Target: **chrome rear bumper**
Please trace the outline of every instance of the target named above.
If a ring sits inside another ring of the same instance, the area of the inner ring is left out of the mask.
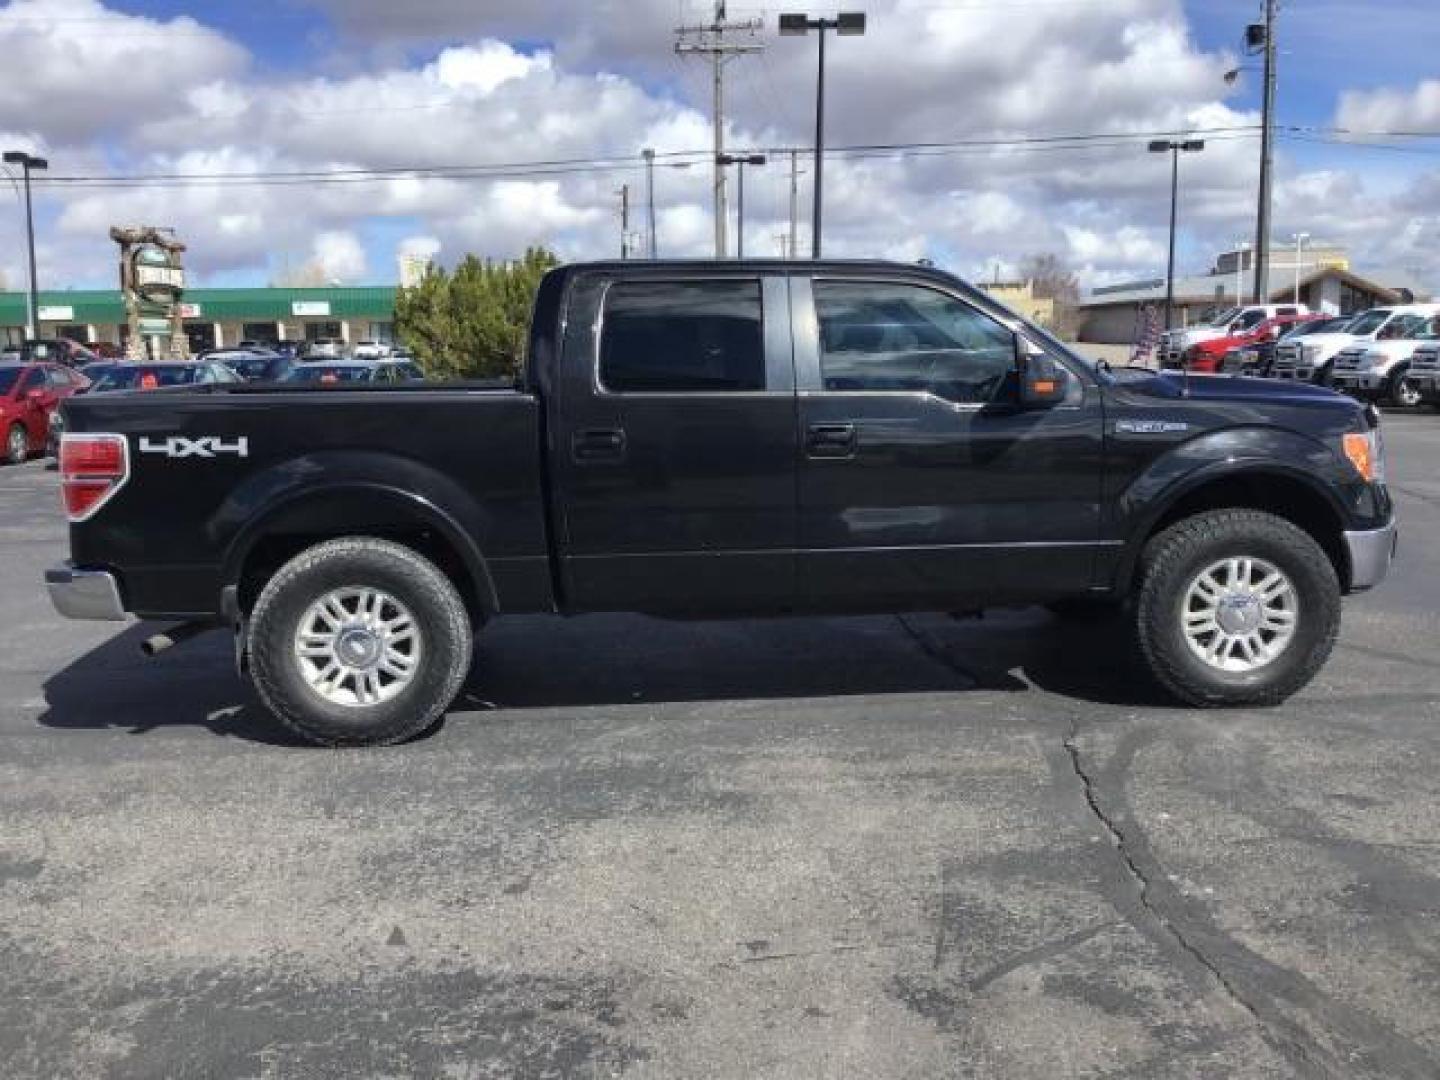
[[[103,571],[84,570],[67,565],[46,570],[45,579],[52,604],[61,615],[71,619],[101,621],[125,621],[128,617],[122,602],[117,582],[113,574]]]

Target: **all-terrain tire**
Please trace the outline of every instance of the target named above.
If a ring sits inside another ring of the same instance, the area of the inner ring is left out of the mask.
[[[1397,408],[1415,409],[1424,403],[1417,386],[1408,379],[1408,366],[1390,377],[1386,390],[1386,403]]]
[[[358,537],[325,542],[306,550],[284,565],[265,585],[250,616],[247,642],[252,680],[262,700],[280,721],[307,741],[326,746],[391,745],[419,735],[434,723],[457,696],[472,662],[472,626],[464,603],[451,580],[431,562],[405,546],[380,539]],[[324,696],[307,681],[296,643],[301,621],[320,598],[346,588],[380,590],[402,603],[414,619],[422,645],[416,671],[410,682],[393,697],[375,704],[338,704]]]
[[[1341,587],[1333,564],[1310,534],[1284,519],[1259,511],[1234,509],[1207,512],[1182,520],[1151,539],[1141,557],[1139,590],[1135,608],[1138,645],[1153,674],[1164,688],[1181,701],[1199,707],[1278,705],[1308,684],[1328,660],[1339,632],[1341,617]],[[1263,666],[1244,672],[1223,672],[1195,655],[1185,637],[1184,620],[1189,586],[1202,571],[1217,561],[1235,557],[1264,559],[1289,577],[1299,602],[1294,636],[1280,654]]]
[[[5,460],[12,465],[21,465],[29,458],[29,436],[22,424],[14,423],[6,433],[5,450]]]

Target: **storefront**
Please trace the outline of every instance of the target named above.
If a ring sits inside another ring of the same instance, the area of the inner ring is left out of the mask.
[[[393,341],[396,288],[390,285],[302,289],[192,289],[186,291],[181,315],[192,351],[236,346],[243,340],[266,342],[301,341],[334,338],[349,344],[364,340]],[[64,337],[85,344],[105,342],[121,344],[125,322],[124,306],[118,290],[77,290],[40,294],[40,337]],[[26,295],[22,292],[0,293],[0,343],[17,344],[25,337]]]

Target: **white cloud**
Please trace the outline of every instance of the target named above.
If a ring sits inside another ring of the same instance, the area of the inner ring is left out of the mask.
[[[323,274],[326,282],[352,283],[363,281],[367,272],[367,262],[364,248],[357,234],[344,230],[333,230],[317,234],[313,244],[313,261]]]
[[[162,21],[121,14],[93,0],[18,0],[0,11],[0,49],[45,73],[85,54],[86,78],[58,75],[0,83],[0,129],[9,141],[48,153],[56,173],[352,172],[342,183],[301,178],[263,185],[42,189],[42,274],[47,282],[108,283],[113,276],[109,226],[127,221],[174,225],[189,243],[197,280],[222,272],[262,280],[280,252],[321,262],[332,277],[393,276],[393,251],[366,250],[366,238],[399,233],[414,250],[506,256],[541,242],[572,258],[611,255],[619,249],[618,186],[630,184],[636,231],[644,229],[641,147],[701,153],[692,169],[656,168],[656,203],[662,254],[705,255],[711,247],[708,88],[704,65],[673,55],[677,0],[531,0],[410,0],[315,0],[361,48],[292,75],[256,71],[242,48],[189,19]],[[1146,153],[1142,134],[1254,126],[1257,116],[1229,107],[1220,74],[1235,58],[1197,48],[1178,0],[1117,0],[1104,4],[939,6],[926,0],[870,0],[867,36],[833,41],[829,59],[830,145],[1027,138],[1077,133],[1135,133],[1125,145],[939,148],[923,156],[833,154],[826,164],[826,249],[834,254],[930,257],[971,272],[1049,250],[1103,279],[1162,272],[1169,200],[1168,159]],[[1354,168],[1298,170],[1281,154],[1275,225],[1356,244],[1357,260],[1414,261],[1440,271],[1432,198],[1440,180],[1364,184]],[[808,146],[814,95],[814,40],[778,38],[767,26],[767,54],[737,59],[729,69],[730,144],[735,147]],[[1182,161],[1182,267],[1201,270],[1213,251],[1252,231],[1258,148],[1252,133],[1208,134],[1206,151]],[[747,173],[747,248],[768,255],[788,228],[788,156]],[[625,159],[607,171],[560,166],[550,175],[355,177],[353,171],[596,158]],[[1440,83],[1347,96],[1340,106],[1370,126],[1428,109]],[[802,155],[801,248],[807,251],[811,162]],[[0,252],[17,250],[17,216],[0,216]],[[55,13],[92,23],[61,22],[45,37],[31,25]],[[113,41],[74,37],[74,26],[99,26]],[[0,260],[15,281],[17,260]]]
[[[1357,132],[1440,131],[1440,79],[1427,79],[1408,90],[1394,88],[1360,91],[1349,91],[1342,94],[1337,115],[1337,126]]]

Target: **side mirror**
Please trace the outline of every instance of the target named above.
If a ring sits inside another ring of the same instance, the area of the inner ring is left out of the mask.
[[[1070,375],[1066,369],[1045,354],[1032,352],[1024,337],[1016,334],[1015,342],[1020,404],[1026,408],[1049,408],[1063,403],[1068,395]]]

